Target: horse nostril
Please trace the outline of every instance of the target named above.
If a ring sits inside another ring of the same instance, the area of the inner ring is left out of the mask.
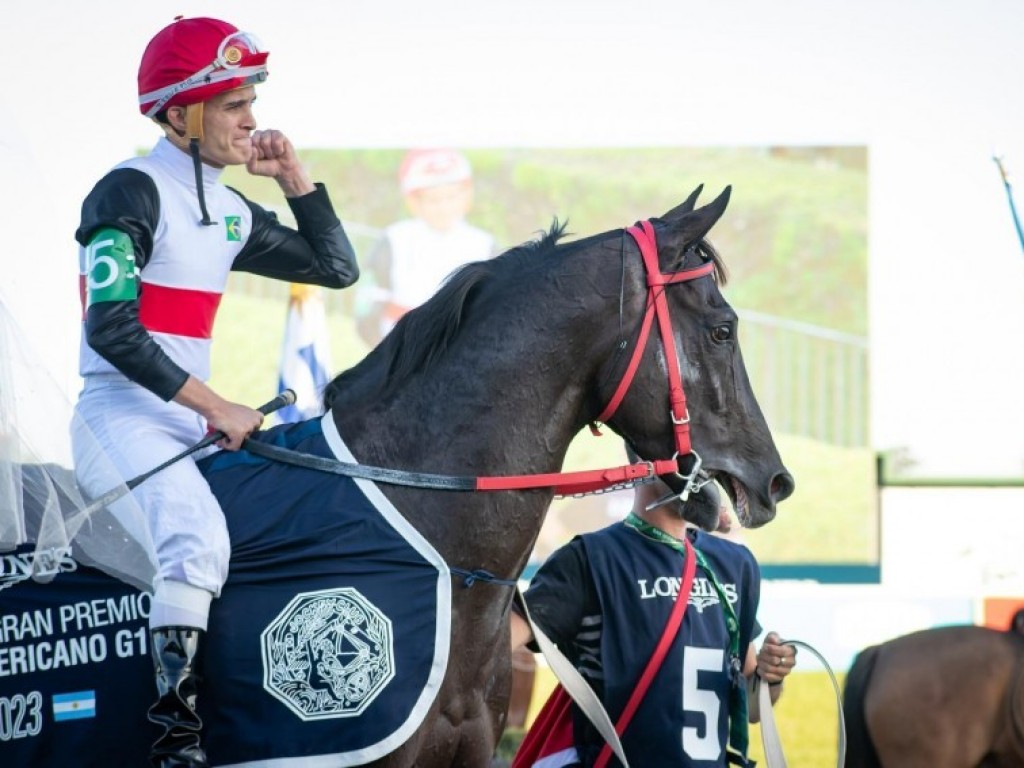
[[[770,485],[770,498],[775,503],[781,502],[791,496],[795,489],[795,482],[792,476],[787,472],[782,472],[773,476]]]

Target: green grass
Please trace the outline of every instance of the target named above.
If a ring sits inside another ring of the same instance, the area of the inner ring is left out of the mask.
[[[742,538],[762,563],[876,563],[878,558],[877,500],[874,491],[874,453],[869,449],[842,448],[800,437],[776,434],[776,441],[784,463],[796,479],[796,493],[788,500],[779,505],[776,519],[760,529],[743,531]],[[584,429],[572,444],[566,463],[568,468],[579,469],[612,466],[624,463],[620,441],[609,431],[597,439]],[[572,500],[555,501],[549,517],[564,521]]]
[[[492,233],[506,248],[534,238],[538,231],[547,229],[554,218],[569,222],[569,232],[584,236],[628,225],[640,218],[658,216],[679,204],[699,183],[706,186],[701,202],[708,202],[729,184],[733,189],[729,209],[710,235],[721,252],[732,276],[727,291],[732,305],[862,335],[867,333],[867,150],[862,147],[776,148],[757,147],[607,148],[603,149],[475,149],[466,152],[474,167],[475,203],[468,220]],[[325,183],[342,219],[380,228],[408,215],[397,187],[396,174],[403,151],[383,150],[304,150],[301,154],[314,178]],[[242,168],[228,168],[223,180],[260,203],[283,208],[280,192],[271,180],[249,176]]]
[[[837,764],[839,715],[832,684],[825,672],[795,672],[787,679],[785,692],[775,706],[776,725],[788,764],[802,768],[831,768]],[[750,735],[751,755],[761,766],[765,765],[759,725],[752,725]],[[846,676],[838,675],[838,681],[841,687]]]
[[[287,308],[287,288],[283,283],[270,288],[277,298],[250,296],[231,290],[230,282],[218,313],[214,337],[210,385],[224,397],[255,406],[272,398],[276,393],[279,366]],[[351,318],[330,312],[328,318],[332,367],[335,374],[359,361],[368,350],[356,333]]]
[[[779,563],[877,563],[879,555],[878,516],[874,477],[874,454],[870,449],[838,447],[791,435],[775,435],[784,462],[796,480],[796,491],[792,497],[779,505],[776,519],[760,529],[744,531],[744,540],[761,561]]]

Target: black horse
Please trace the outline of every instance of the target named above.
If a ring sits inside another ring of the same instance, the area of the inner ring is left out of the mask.
[[[849,740],[846,764],[849,768],[974,768],[981,766],[1008,768],[1024,765],[1024,611],[1019,611],[1006,632],[979,626],[947,626],[911,633],[865,649],[856,657],[845,682],[844,705]]]
[[[563,227],[497,258],[463,267],[428,303],[409,313],[366,359],[334,380],[324,395],[330,413],[321,420],[270,430],[257,440],[296,448],[391,470],[482,478],[559,472],[573,436],[598,418],[655,466],[672,489],[691,493],[685,513],[702,528],[716,527],[720,500],[713,479],[727,492],[744,526],[768,523],[793,487],[750,387],[738,345],[736,314],[720,293],[725,268],[705,237],[727,208],[729,190],[705,207],[695,208],[699,188],[684,203],[641,229],[615,231],[562,243]],[[523,570],[553,495],[552,487],[470,493],[381,484],[268,461],[243,451],[207,459],[206,474],[224,509],[232,542],[231,572],[222,596],[213,603],[199,706],[211,761],[221,765],[487,766],[504,725],[510,688],[509,615],[513,582]],[[67,570],[50,585],[33,585],[24,578],[4,593],[6,638],[28,644],[17,658],[0,646],[0,702],[16,702],[25,712],[22,738],[0,741],[0,764],[141,764],[152,738],[144,711],[153,697],[144,626],[145,598],[68,558]],[[421,556],[400,569],[406,550],[391,535],[401,528]],[[455,586],[462,571],[479,574],[472,589]],[[352,501],[364,516],[344,522],[341,509]],[[411,609],[414,593],[425,595],[432,610]],[[407,626],[425,625],[424,643]],[[398,599],[396,612],[379,605]]]
[[[561,228],[555,227],[543,239],[460,270],[429,303],[407,315],[365,360],[333,381],[325,395],[336,425],[360,462],[429,472],[492,475],[558,472],[573,437],[602,411],[622,377],[648,304],[648,278],[635,244],[623,229],[560,245]],[[665,288],[690,415],[693,445],[703,460],[704,472],[726,489],[744,526],[758,527],[774,518],[775,505],[794,490],[749,384],[737,339],[737,316],[718,290],[725,270],[705,236],[727,208],[729,189],[707,206],[693,210],[699,191],[655,222],[660,270],[667,274],[714,262],[715,276]],[[426,722],[409,742],[379,763],[388,766],[486,766],[503,725],[509,689],[508,616],[511,592],[458,590],[453,605],[453,655],[444,686]],[[505,578],[514,578],[524,568],[551,499],[550,492],[456,494],[388,486],[384,492],[450,563],[469,561]],[[671,457],[676,449],[668,404],[665,350],[653,338],[645,349],[635,381],[608,426],[628,440],[642,458]],[[691,498],[686,510],[693,521],[711,529],[717,520],[717,495],[706,491]],[[670,486],[680,490],[680,476],[665,476]]]

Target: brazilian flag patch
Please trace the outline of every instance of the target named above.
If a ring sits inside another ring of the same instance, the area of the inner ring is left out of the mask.
[[[227,241],[236,242],[240,242],[242,238],[241,227],[241,216],[225,216],[226,239]]]

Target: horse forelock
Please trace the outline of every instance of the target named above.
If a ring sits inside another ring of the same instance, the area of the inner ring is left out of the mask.
[[[715,265],[713,275],[715,282],[722,287],[728,283],[728,271],[718,250],[708,239],[704,238],[686,246],[681,258],[677,264],[670,266],[668,271],[672,271],[695,268],[710,261]],[[652,221],[662,224],[667,224],[662,219],[656,219]]]
[[[728,281],[728,271],[717,249],[706,239],[700,241],[691,247],[703,263],[711,262],[715,264],[713,273],[715,282],[720,286],[725,286]]]
[[[391,331],[363,362],[337,376],[325,389],[324,402],[328,409],[340,389],[367,365],[380,366],[387,372],[383,387],[377,391],[378,397],[386,397],[402,386],[416,372],[429,369],[442,358],[462,329],[474,297],[485,289],[502,290],[502,286],[520,278],[526,268],[536,260],[545,259],[562,248],[571,248],[583,241],[560,245],[559,241],[565,236],[566,223],[555,218],[548,232],[542,232],[536,239],[514,247],[492,259],[466,264],[454,272],[428,301],[404,315]]]

